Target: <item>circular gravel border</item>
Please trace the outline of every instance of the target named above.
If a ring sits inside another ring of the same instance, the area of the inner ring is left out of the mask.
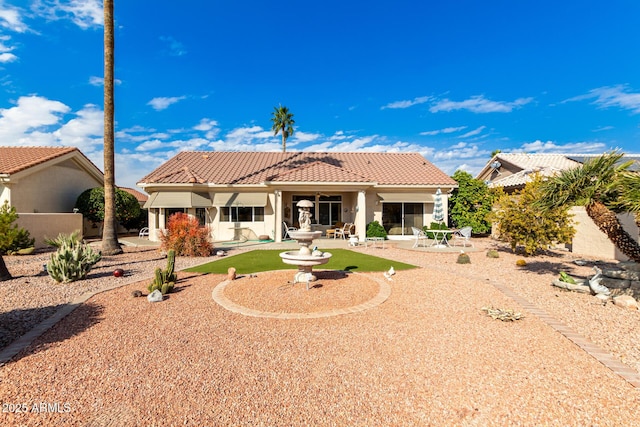
[[[353,272],[349,274],[355,274],[363,277],[378,283],[379,287],[379,293],[368,301],[354,306],[336,309],[320,312],[305,312],[297,313],[275,312],[261,311],[242,306],[232,301],[224,295],[224,290],[232,281],[226,280],[217,285],[212,292],[212,297],[214,301],[224,308],[232,312],[247,316],[255,317],[285,319],[307,319],[322,318],[361,312],[375,307],[381,304],[388,299],[391,294],[391,286],[384,280],[370,276],[366,276]]]

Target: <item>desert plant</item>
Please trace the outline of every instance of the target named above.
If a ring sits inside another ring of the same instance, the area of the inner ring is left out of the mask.
[[[22,249],[33,247],[35,239],[31,238],[29,232],[23,228],[18,227],[18,225],[13,223],[19,218],[15,207],[10,206],[6,201],[0,208],[0,254],[8,254],[10,255]]]
[[[76,202],[76,207],[85,218],[93,223],[101,222],[104,220],[105,198],[104,187],[96,187],[84,191],[78,198]],[[132,194],[120,189],[115,189],[116,221],[128,229],[135,228],[140,220],[141,210],[139,202]]]
[[[471,262],[469,255],[463,252],[458,255],[457,260],[456,262],[459,264],[470,264]]]
[[[211,255],[213,248],[209,235],[209,228],[200,226],[198,219],[183,213],[176,213],[170,217],[167,225],[167,229],[162,232],[160,236],[162,249],[167,250],[173,249],[180,256],[207,256]]]
[[[513,321],[522,319],[524,316],[520,313],[512,309],[506,309],[490,307],[483,307],[482,310],[486,312],[488,316],[492,317],[494,319],[504,321]]]
[[[518,259],[516,262],[516,266],[521,267],[525,267],[527,264],[525,260],[523,259]]]
[[[489,220],[489,214],[495,201],[501,190],[489,188],[486,183],[481,180],[474,178],[470,173],[460,170],[454,173],[452,177],[458,184],[458,188],[454,190],[449,200],[450,212],[450,218],[452,222],[456,227],[461,228],[465,226],[471,226],[476,233],[485,233],[491,231],[491,224]]]
[[[560,271],[560,275],[559,279],[560,281],[572,284],[576,284],[577,283],[575,279],[567,273],[563,271]]]
[[[154,280],[147,288],[150,293],[158,289],[163,295],[171,292],[174,288],[177,277],[174,270],[175,266],[175,257],[176,253],[175,250],[169,250],[167,254],[167,267],[164,271],[160,268],[156,268],[154,276]]]
[[[63,244],[75,244],[80,241],[79,236],[80,236],[80,232],[76,230],[70,234],[66,234],[60,233],[57,237],[52,239],[45,237],[44,241],[49,245],[59,249]]]
[[[366,237],[381,237],[386,239],[387,237],[387,233],[383,226],[377,221],[373,221],[367,225],[366,233]]]
[[[498,251],[494,249],[491,249],[487,251],[486,256],[489,258],[499,258],[499,253]]]
[[[511,248],[514,252],[522,250],[525,256],[532,255],[541,250],[547,249],[555,243],[569,243],[575,233],[575,229],[571,226],[571,217],[564,205],[547,209],[541,209],[537,204],[542,196],[541,190],[542,176],[536,175],[532,181],[526,184],[522,190],[512,195],[505,194],[498,199],[496,211],[491,215],[499,231],[500,237],[510,243]]]
[[[101,254],[93,249],[88,245],[80,241],[73,234],[68,236],[60,235],[57,240],[58,246],[57,251],[51,255],[50,261],[47,264],[47,270],[50,277],[58,283],[62,282],[66,283],[84,279],[93,266],[101,260]]]

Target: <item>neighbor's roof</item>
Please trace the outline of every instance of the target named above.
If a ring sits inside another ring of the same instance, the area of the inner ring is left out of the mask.
[[[79,150],[73,147],[12,147],[0,146],[0,174],[13,174],[62,156]]]
[[[564,170],[579,166],[579,162],[572,160],[569,156],[562,154],[533,154],[519,153],[515,154],[505,153],[500,153],[495,156],[499,160],[507,161],[523,170],[546,169]]]
[[[454,180],[418,153],[367,153],[307,152],[181,152],[140,180],[141,185],[156,184],[177,184],[200,183],[247,185],[256,184],[292,182],[323,182],[368,183],[380,185],[429,185],[458,186]]]
[[[135,189],[127,187],[118,187],[118,188],[131,194],[141,203],[145,203],[148,199],[148,195]]]

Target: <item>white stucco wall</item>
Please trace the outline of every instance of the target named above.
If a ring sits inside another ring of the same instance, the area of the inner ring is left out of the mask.
[[[103,185],[103,183],[96,180],[70,160],[47,168],[29,175],[11,183],[11,203],[19,213],[23,212],[28,213],[56,213],[71,212],[79,195],[85,190]]]
[[[575,223],[576,233],[571,246],[571,251],[576,254],[587,257],[621,260],[629,259],[619,251],[607,237],[593,222],[588,216],[584,207],[573,207],[570,211],[573,217]],[[633,215],[629,214],[618,214],[618,217],[622,224],[624,229],[637,241],[639,240],[639,230],[635,223]]]

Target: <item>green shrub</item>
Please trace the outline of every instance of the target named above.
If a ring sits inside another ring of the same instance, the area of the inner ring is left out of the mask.
[[[47,265],[47,270],[50,277],[58,283],[62,282],[66,283],[84,279],[93,266],[101,260],[101,254],[92,249],[89,245],[79,241],[76,234],[66,235],[60,235],[55,239],[57,251],[51,255],[51,259]]]
[[[17,224],[13,224],[19,217],[16,211],[15,207],[10,207],[7,201],[0,208],[0,254],[8,254],[10,255],[22,249],[30,248],[34,246],[35,239],[31,238],[29,232],[23,228],[19,228]]]
[[[366,237],[381,237],[386,239],[387,237],[387,233],[383,226],[377,221],[373,221],[367,225],[366,233]]]
[[[160,234],[161,244],[161,248],[167,251],[171,249],[175,250],[177,256],[210,256],[213,250],[213,246],[210,240],[209,231],[207,227],[200,226],[198,219],[183,213],[175,213],[168,219],[167,229]]]
[[[116,187],[115,195],[116,221],[128,229],[133,229],[138,225],[141,209],[138,200],[131,194]],[[85,218],[95,224],[104,220],[104,187],[96,187],[82,192],[76,202],[76,207]]]
[[[546,210],[540,209],[536,204],[542,196],[540,190],[542,178],[536,175],[533,181],[527,183],[523,189],[513,195],[505,194],[499,198],[496,210],[492,216],[494,223],[499,232],[500,238],[509,242],[513,251],[522,250],[525,256],[532,255],[541,250],[548,249],[553,243],[570,243],[575,231],[571,224],[571,217],[567,209],[563,207]]]
[[[451,221],[456,227],[461,228],[467,226],[471,226],[475,233],[486,233],[491,230],[490,215],[494,202],[501,191],[502,190],[489,188],[484,181],[474,178],[470,173],[460,170],[454,173],[452,177],[458,184],[458,188],[453,191],[449,199],[449,213]]]
[[[168,250],[167,257],[167,268],[164,270],[156,268],[153,282],[147,288],[150,293],[158,289],[163,295],[171,292],[174,288],[177,277],[174,271],[175,265],[175,250]]]

